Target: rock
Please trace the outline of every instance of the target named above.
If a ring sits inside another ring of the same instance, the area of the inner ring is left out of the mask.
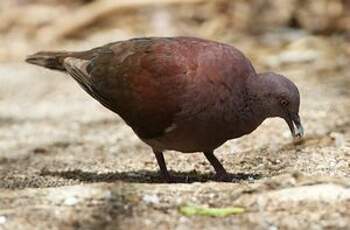
[[[150,195],[147,194],[143,196],[142,200],[147,204],[159,204],[159,200],[160,201],[158,196],[154,194]]]
[[[346,142],[343,134],[341,133],[336,132],[332,132],[330,135],[330,136],[335,142],[336,147],[342,147],[344,146]]]
[[[64,203],[65,205],[72,206],[78,203],[79,201],[76,197],[72,196],[71,197],[67,197],[64,201]]]
[[[6,216],[0,216],[0,225],[2,225],[6,223],[7,221],[7,220]]]

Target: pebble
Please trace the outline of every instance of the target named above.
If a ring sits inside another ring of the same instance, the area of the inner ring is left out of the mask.
[[[76,197],[72,196],[73,197],[69,197],[64,200],[64,204],[70,206],[72,206],[78,203],[78,199]]]
[[[148,204],[158,204],[159,202],[160,201],[158,196],[156,195],[149,195],[147,194],[143,196],[143,201]]]
[[[0,216],[0,223],[1,225],[6,223],[7,219],[5,216]]]
[[[330,137],[334,139],[335,141],[336,148],[337,147],[341,147],[345,145],[345,139],[343,134],[342,133],[332,132],[330,135]]]

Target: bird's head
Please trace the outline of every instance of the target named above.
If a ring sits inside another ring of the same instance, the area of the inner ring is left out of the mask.
[[[299,90],[295,84],[291,81],[285,77],[281,75],[269,72],[267,73],[259,74],[258,79],[258,87],[254,89],[257,91],[257,96],[259,97],[262,104],[262,109],[264,110],[267,117],[278,117],[283,118],[286,122],[294,138],[300,138],[304,135],[304,130],[299,116],[300,98]]]

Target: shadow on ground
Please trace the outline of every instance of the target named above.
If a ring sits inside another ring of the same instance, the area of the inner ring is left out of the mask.
[[[158,172],[154,171],[142,170],[137,171],[121,172],[100,173],[94,172],[88,172],[77,169],[78,170],[60,171],[56,171],[42,170],[40,174],[42,176],[49,176],[60,177],[66,179],[70,179],[77,180],[83,182],[111,182],[120,181],[136,183],[166,183],[160,176]],[[188,183],[199,182],[218,181],[213,173],[200,173],[196,171],[184,172],[178,172],[170,171],[171,175],[175,176],[176,180],[174,183]],[[247,181],[256,180],[262,178],[262,175],[258,174],[238,173],[236,174],[230,174],[233,179],[231,182]]]

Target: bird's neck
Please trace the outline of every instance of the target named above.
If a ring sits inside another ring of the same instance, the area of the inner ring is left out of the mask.
[[[249,76],[246,82],[246,93],[247,97],[246,104],[247,111],[245,116],[249,119],[252,126],[256,126],[255,128],[261,124],[266,118],[270,117],[269,107],[265,106],[269,103],[266,101],[266,97],[265,95],[269,93],[268,89],[262,77],[257,74]]]

